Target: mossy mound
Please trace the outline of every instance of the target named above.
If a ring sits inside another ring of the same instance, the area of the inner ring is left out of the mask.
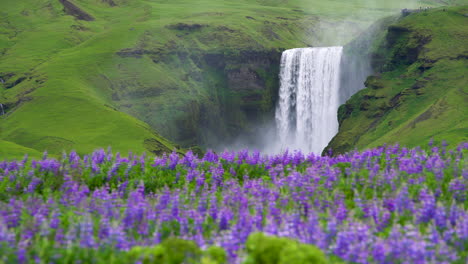
[[[388,27],[385,35],[374,44],[375,50],[372,51],[373,65],[377,73],[366,80],[367,88],[356,94],[339,109],[340,130],[329,145],[336,155],[356,148],[360,149],[398,142],[409,147],[423,145],[433,138],[436,144],[445,139],[453,147],[460,142],[468,140],[468,84],[467,70],[468,66],[468,47],[466,43],[468,36],[468,5],[458,7],[446,7],[413,13],[400,19]]]

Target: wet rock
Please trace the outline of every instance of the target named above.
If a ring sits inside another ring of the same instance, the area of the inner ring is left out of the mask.
[[[239,69],[228,72],[228,87],[233,90],[263,90],[265,87],[265,83],[256,72],[249,68],[244,66]]]

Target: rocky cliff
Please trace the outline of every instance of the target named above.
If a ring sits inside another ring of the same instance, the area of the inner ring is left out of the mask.
[[[391,1],[382,8],[365,7],[357,0],[315,1],[313,5],[304,4],[300,1],[258,0],[193,1],[189,0],[166,1],[122,0],[24,0],[19,1],[3,1],[0,10],[0,103],[6,106],[6,114],[0,121],[0,147],[24,149],[45,150],[60,155],[63,150],[76,150],[80,153],[88,153],[96,148],[112,146],[115,151],[151,152],[156,154],[178,147],[163,138],[172,138],[184,147],[194,144],[207,145],[214,141],[229,141],[241,132],[248,134],[252,126],[271,116],[277,89],[277,75],[281,50],[290,48],[336,44],[331,42],[338,30],[343,42],[355,36],[370,24],[373,19],[392,13],[404,0]]]
[[[468,61],[468,47],[466,43],[468,36],[468,7],[458,7],[433,9],[407,15],[385,28],[383,38],[378,38],[371,48],[371,61],[375,74],[367,78],[365,84],[366,88],[360,91],[339,108],[340,131],[330,143],[326,152],[331,148],[336,155],[356,148],[361,149],[385,144],[398,143],[408,146],[425,145],[432,137],[437,143],[446,140],[451,146],[467,140],[468,130],[468,79],[467,75]]]
[[[113,99],[120,109],[133,115],[153,126],[162,134],[172,140],[186,146],[194,144],[215,144],[221,140],[226,142],[233,139],[253,125],[263,121],[270,117],[275,105],[275,99],[278,93],[278,81],[279,63],[282,51],[278,49],[266,50],[244,50],[233,52],[224,50],[213,52],[198,50],[179,50],[175,49],[154,53],[134,50],[130,53],[126,51],[119,51],[118,55],[127,59],[144,61],[145,57],[157,66],[166,67],[177,71],[175,80],[172,85],[162,82],[157,82],[147,86],[142,83],[138,74],[131,75],[116,81],[111,81],[114,88]]]

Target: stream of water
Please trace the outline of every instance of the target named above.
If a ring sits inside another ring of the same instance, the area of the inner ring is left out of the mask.
[[[323,47],[319,48],[300,48],[283,51],[281,62],[279,100],[275,115],[277,131],[282,149],[297,149],[306,152],[321,153],[338,131],[337,111],[340,104],[340,65],[343,51],[343,47]]]

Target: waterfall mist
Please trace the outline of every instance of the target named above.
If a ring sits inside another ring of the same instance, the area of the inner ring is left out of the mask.
[[[337,133],[339,128],[337,111],[340,105],[344,104],[351,96],[364,87],[365,78],[372,73],[368,58],[364,53],[356,54],[347,54],[343,47],[319,47],[315,48],[300,48],[287,50],[283,52],[280,65],[280,85],[278,99],[273,120],[269,123],[258,126],[254,128],[256,136],[241,135],[238,140],[230,144],[218,146],[215,150],[220,151],[226,149],[235,150],[246,149],[256,149],[266,153],[278,153],[288,150],[300,150],[306,153],[314,152],[319,156],[331,140]],[[367,43],[360,42],[350,46],[358,45],[367,49]]]
[[[330,13],[339,14],[338,20],[332,16],[320,18],[313,30],[315,32],[313,41],[314,45],[327,46],[344,46],[357,36],[366,30],[374,23],[380,19],[400,13],[402,9],[416,9],[422,7],[434,7],[448,4],[442,1],[434,0],[395,0],[391,1],[385,0],[354,0],[340,4],[341,8],[335,9]],[[302,0],[301,2],[303,9],[314,9],[319,4],[312,0]],[[332,5],[334,2],[324,1],[320,4],[327,5]],[[305,32],[309,36],[311,32]]]
[[[256,131],[256,136],[240,134],[237,141],[218,146],[214,149],[220,151],[225,149],[236,150],[244,148],[260,150],[265,153],[278,153],[287,149],[292,150],[298,149],[306,152],[321,153],[338,131],[338,107],[343,104],[353,95],[365,87],[364,83],[367,77],[374,73],[371,64],[372,44],[391,22],[397,19],[402,8],[418,8],[422,6],[436,6],[441,4],[434,1],[425,1],[413,0],[407,1],[399,0],[390,2],[382,0],[361,0],[347,3],[343,9],[335,12],[340,12],[339,20],[333,17],[321,17],[316,23],[312,31],[305,31],[308,45],[319,46],[344,46],[344,48],[339,47],[319,48],[305,48],[286,50],[283,54],[281,65],[280,88],[276,110],[271,122],[249,128]],[[307,9],[311,2],[304,0],[302,4],[303,8]],[[325,76],[325,72],[333,73],[333,76]],[[317,102],[318,98],[325,99],[321,102]],[[309,24],[309,19],[303,22]]]

